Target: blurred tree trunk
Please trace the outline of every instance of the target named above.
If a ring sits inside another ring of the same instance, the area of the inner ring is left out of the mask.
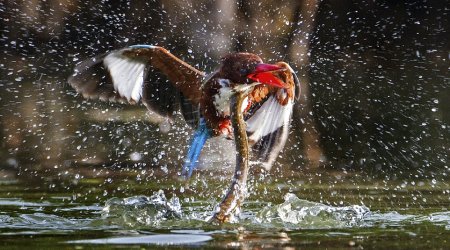
[[[309,72],[309,46],[315,26],[315,20],[317,13],[320,0],[304,0],[297,2],[292,23],[292,31],[288,34],[287,43],[284,54],[287,55],[287,61],[293,64],[298,71],[298,76],[302,87],[299,104],[295,106],[294,113],[294,119],[298,119],[304,128],[300,130],[302,140],[304,148],[304,154],[309,162],[311,167],[317,167],[323,157],[323,151],[320,145],[320,136],[317,129],[316,123],[313,116],[311,100]]]
[[[233,45],[235,51],[245,51],[252,47],[251,40],[253,35],[252,14],[252,10],[250,1],[244,0],[237,0],[237,7],[236,20],[237,18],[236,27],[236,38],[234,42],[234,47]]]

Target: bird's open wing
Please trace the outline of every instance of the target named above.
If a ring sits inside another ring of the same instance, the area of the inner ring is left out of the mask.
[[[288,70],[276,73],[279,78],[285,82],[288,87],[285,89],[271,89],[259,95],[263,100],[256,104],[250,109],[246,118],[248,138],[252,149],[253,160],[260,164],[266,169],[270,169],[278,155],[285,145],[288,135],[294,102],[299,93],[300,88],[299,81],[295,73],[287,63],[281,62],[277,65],[287,69]]]
[[[86,98],[129,103],[144,103],[148,109],[165,116],[171,116],[176,109],[176,105],[180,100],[178,93],[182,94],[182,108],[196,110],[201,96],[200,87],[205,74],[179,59],[162,47],[147,45],[136,45],[107,53],[84,61],[76,66],[74,72],[68,79],[69,84]],[[158,76],[156,71],[163,75]]]

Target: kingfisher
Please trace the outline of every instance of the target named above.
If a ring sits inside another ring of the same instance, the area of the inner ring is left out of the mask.
[[[198,163],[199,156],[206,141],[210,138],[218,136],[233,139],[233,128],[230,119],[230,97],[237,92],[245,92],[246,96],[241,108],[244,115],[252,163],[258,164],[269,170],[285,144],[288,136],[294,102],[299,97],[300,83],[293,69],[285,62],[270,64],[264,63],[260,57],[254,54],[241,52],[228,54],[221,59],[221,64],[214,72],[207,74],[178,58],[162,47],[150,45],[134,45],[90,58],[76,65],[74,71],[68,79],[69,84],[84,97],[88,99],[135,104],[142,103],[147,109],[171,120],[179,109],[188,125],[195,129],[182,169],[182,175],[187,178],[191,176]],[[164,75],[169,81],[154,80],[155,70]]]

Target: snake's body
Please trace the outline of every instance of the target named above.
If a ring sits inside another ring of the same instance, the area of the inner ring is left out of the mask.
[[[232,183],[226,195],[222,201],[218,206],[217,210],[210,221],[220,223],[228,222],[235,214],[239,213],[240,207],[244,200],[247,190],[246,184],[249,170],[249,150],[246,126],[241,108],[243,102],[246,97],[244,93],[238,92],[231,97],[231,120],[233,125],[235,138],[236,150],[236,166]]]

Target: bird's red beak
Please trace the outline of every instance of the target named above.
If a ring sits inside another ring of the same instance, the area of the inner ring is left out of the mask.
[[[253,72],[246,76],[250,79],[264,84],[265,84],[280,88],[286,88],[285,83],[271,73],[272,72],[274,71],[285,70],[285,69],[276,65],[269,64],[265,64],[261,63],[263,64],[258,64]]]

